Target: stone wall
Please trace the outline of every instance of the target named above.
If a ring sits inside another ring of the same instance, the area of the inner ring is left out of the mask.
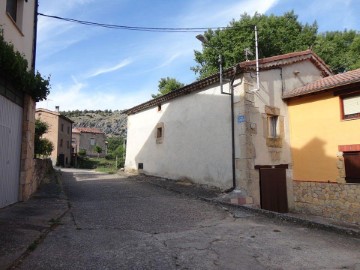
[[[19,200],[22,201],[27,200],[31,195],[37,188],[36,184],[33,180],[34,166],[34,145],[35,123],[35,102],[27,93],[24,97],[23,115],[22,132],[21,160],[20,177],[19,196]]]
[[[295,209],[297,211],[332,218],[343,221],[360,224],[360,184],[327,183],[315,182],[308,182],[294,181],[293,184],[294,191]]]
[[[36,188],[43,182],[46,177],[47,174],[53,170],[53,168],[52,163],[50,158],[46,159],[34,159],[35,167],[34,166],[33,181],[36,186]]]

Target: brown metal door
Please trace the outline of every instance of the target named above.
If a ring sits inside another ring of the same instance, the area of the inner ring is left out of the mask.
[[[342,155],[344,156],[345,170],[346,174],[346,178],[345,178],[347,183],[360,183],[360,152],[346,152]]]
[[[261,204],[261,208],[264,209],[277,212],[284,213],[288,212],[287,192],[286,183],[286,170],[282,168],[264,168],[260,170],[260,188]]]

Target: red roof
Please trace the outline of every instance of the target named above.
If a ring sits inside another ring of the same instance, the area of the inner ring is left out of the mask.
[[[311,50],[306,50],[304,51],[284,54],[282,55],[259,59],[259,67],[261,71],[284,66],[299,62],[310,61],[321,71],[323,76],[327,76],[332,75],[330,68],[326,65],[324,61]],[[173,91],[167,94],[143,103],[124,111],[125,114],[130,115],[158,105],[173,99],[190,93],[196,91],[202,91],[208,86],[218,82],[219,80],[219,76],[218,73],[195,82]],[[223,78],[229,78],[233,76],[235,71],[235,69],[238,75],[240,73],[249,70],[255,70],[256,62],[255,60],[251,61],[246,61],[235,65],[241,68],[236,70],[235,67],[236,66],[223,70]]]
[[[293,97],[301,96],[326,90],[328,90],[348,85],[360,82],[360,69],[354,70],[323,78],[308,84],[302,87],[284,93],[283,98],[285,99]]]
[[[81,127],[77,127],[72,130],[72,133],[90,133],[99,134],[103,134],[105,133],[101,130],[97,128],[89,128]]]

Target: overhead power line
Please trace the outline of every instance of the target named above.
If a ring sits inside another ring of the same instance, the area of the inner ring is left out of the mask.
[[[122,30],[142,31],[147,32],[199,32],[203,32],[210,29],[225,29],[230,27],[211,27],[203,28],[205,27],[187,28],[173,28],[151,27],[145,27],[131,26],[112,24],[108,24],[93,22],[74,19],[70,18],[66,18],[57,16],[44,14],[43,13],[39,13],[37,14],[41,16],[68,22],[76,23],[89,26],[93,26],[113,29]]]

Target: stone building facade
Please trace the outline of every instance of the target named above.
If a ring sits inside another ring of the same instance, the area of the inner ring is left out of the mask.
[[[59,109],[57,106],[56,111],[52,111],[45,109],[40,108],[36,109],[36,118],[48,124],[49,127],[48,132],[43,135],[43,137],[48,139],[54,144],[54,149],[50,157],[52,161],[53,165],[61,166],[66,167],[70,166],[71,160],[71,151],[72,129],[72,125],[73,121],[59,113]]]

